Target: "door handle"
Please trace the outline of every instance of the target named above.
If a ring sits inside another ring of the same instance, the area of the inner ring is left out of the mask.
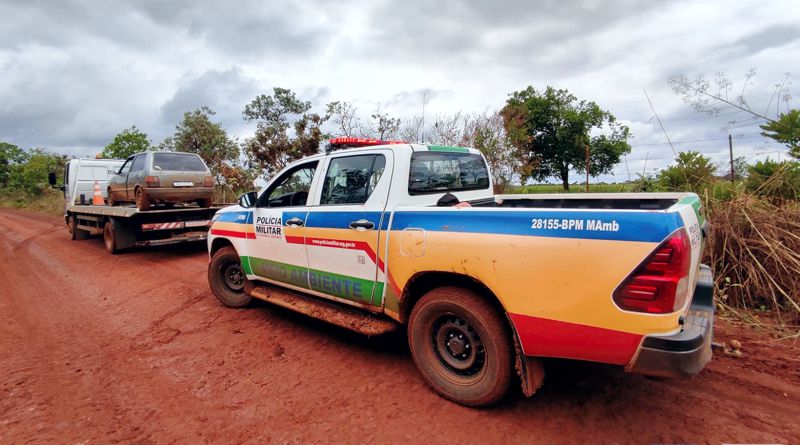
[[[302,227],[304,224],[304,220],[301,219],[297,217],[293,217],[285,222],[286,225],[289,226]]]
[[[363,229],[370,230],[374,228],[375,227],[374,223],[365,219],[361,219],[359,220],[350,222],[348,226],[352,229],[357,229],[361,228]]]

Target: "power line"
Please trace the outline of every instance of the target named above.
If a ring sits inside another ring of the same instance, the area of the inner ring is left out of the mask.
[[[678,144],[695,143],[702,142],[717,141],[726,140],[729,138],[726,137],[722,138],[718,138],[702,139],[686,141],[672,141],[672,144]],[[660,143],[638,144],[632,144],[631,147],[643,147],[650,146],[669,145],[668,141],[667,143]],[[761,133],[755,133],[755,134],[736,136],[733,138],[738,139],[744,139],[748,138],[761,137]]]

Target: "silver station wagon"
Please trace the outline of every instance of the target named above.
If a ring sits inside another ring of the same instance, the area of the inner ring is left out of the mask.
[[[175,152],[143,152],[129,157],[121,167],[108,181],[108,203],[113,206],[122,203],[134,202],[139,210],[148,210],[153,204],[196,203],[201,207],[210,207],[213,201],[214,181],[208,168],[202,159],[196,154]]]

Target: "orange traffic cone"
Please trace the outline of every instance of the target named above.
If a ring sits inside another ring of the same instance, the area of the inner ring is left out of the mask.
[[[105,205],[104,199],[102,196],[102,194],[99,183],[98,181],[95,181],[94,186],[92,204],[95,205]]]

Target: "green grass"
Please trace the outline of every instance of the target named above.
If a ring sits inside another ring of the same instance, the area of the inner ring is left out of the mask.
[[[554,193],[585,193],[585,185],[571,184],[569,190],[565,191],[561,184],[534,184],[536,185],[515,186],[509,187],[507,193],[535,194]],[[617,184],[590,184],[589,193],[613,193],[632,192],[634,183],[619,183]]]

